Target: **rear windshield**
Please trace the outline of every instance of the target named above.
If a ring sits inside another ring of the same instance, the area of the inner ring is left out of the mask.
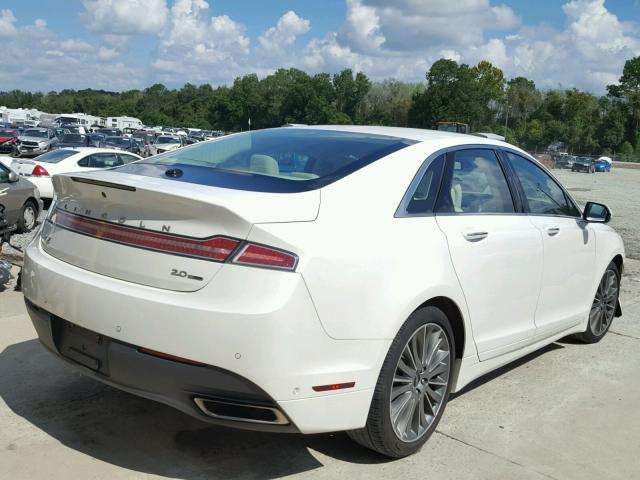
[[[38,162],[53,163],[58,163],[66,158],[78,153],[78,151],[74,150],[57,149],[44,154],[37,157],[36,159]]]
[[[394,137],[362,133],[311,129],[280,128],[241,133],[198,144],[150,158],[120,168],[121,171],[152,176],[163,176],[167,170],[180,169],[179,175],[172,172],[171,178],[175,180],[237,189],[270,192],[298,192],[319,188],[335,181],[379,159],[414,143],[410,140]]]

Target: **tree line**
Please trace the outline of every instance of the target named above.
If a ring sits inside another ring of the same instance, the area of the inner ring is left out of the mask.
[[[487,131],[504,135],[508,141],[531,151],[545,151],[549,145],[562,144],[569,152],[581,154],[610,154],[621,160],[640,161],[640,56],[626,62],[618,84],[608,86],[606,95],[599,96],[576,89],[538,89],[533,81],[522,76],[506,79],[502,70],[484,60],[472,66],[445,59],[437,60],[428,71],[424,83],[408,83],[392,80],[373,82],[363,73],[346,69],[335,75],[324,73],[310,75],[298,69],[281,69],[261,79],[252,74],[239,77],[230,86],[218,86],[185,84],[181,89],[170,89],[159,83],[145,89],[120,92],[86,89],[44,93],[16,90],[0,93],[0,104],[12,108],[33,108],[52,113],[82,112],[103,117],[125,115],[138,117],[147,125],[178,126],[231,131],[272,127],[290,123],[321,124],[363,124],[433,128],[440,121],[455,121],[469,124],[472,131]]]

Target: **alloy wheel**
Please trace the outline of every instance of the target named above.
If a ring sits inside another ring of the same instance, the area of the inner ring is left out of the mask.
[[[614,317],[615,313],[616,305],[618,294],[618,278],[615,272],[609,269],[605,273],[600,282],[593,302],[589,317],[590,326],[592,333],[596,336],[601,336],[606,331]]]
[[[451,358],[451,351],[446,332],[436,323],[427,323],[416,330],[406,344],[398,360],[391,388],[390,403],[390,414],[394,432],[399,439],[405,442],[414,442],[426,433],[441,409],[446,396],[450,374]]]

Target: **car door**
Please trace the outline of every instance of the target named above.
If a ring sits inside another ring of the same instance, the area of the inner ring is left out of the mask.
[[[22,207],[29,194],[27,188],[28,182],[24,181],[10,182],[9,177],[10,169],[0,162],[0,203],[4,208],[4,215],[9,224],[14,224],[18,219]]]
[[[436,210],[436,222],[447,238],[451,258],[467,302],[474,337],[480,360],[486,360],[517,349],[531,342],[535,333],[534,317],[538,299],[543,259],[541,234],[521,211],[519,196],[515,195],[515,186],[511,184],[495,151],[487,148],[467,148],[448,152],[445,171]]]
[[[537,336],[543,336],[564,330],[584,320],[590,309],[594,294],[592,287],[594,280],[593,266],[595,259],[595,235],[586,222],[582,221],[581,212],[569,196],[555,179],[534,161],[514,152],[504,151],[503,154],[508,161],[518,180],[526,210],[533,225],[541,232],[544,250],[544,265],[540,297],[537,308],[535,322],[538,329]]]

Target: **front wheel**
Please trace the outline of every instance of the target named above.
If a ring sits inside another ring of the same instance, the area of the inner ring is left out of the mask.
[[[375,390],[366,425],[361,429],[347,432],[351,438],[362,445],[387,456],[398,458],[410,455],[418,451],[434,431],[444,411],[450,392],[455,348],[450,324],[445,314],[438,308],[429,306],[416,311],[407,320],[395,338],[385,359]]]
[[[38,209],[36,205],[29,199],[23,206],[20,213],[17,223],[18,233],[26,233],[32,230],[36,225],[38,213]]]
[[[611,325],[615,314],[618,301],[620,281],[620,275],[616,264],[612,262],[607,268],[601,279],[596,292],[589,315],[587,329],[581,333],[574,336],[584,343],[597,343],[605,336]]]

